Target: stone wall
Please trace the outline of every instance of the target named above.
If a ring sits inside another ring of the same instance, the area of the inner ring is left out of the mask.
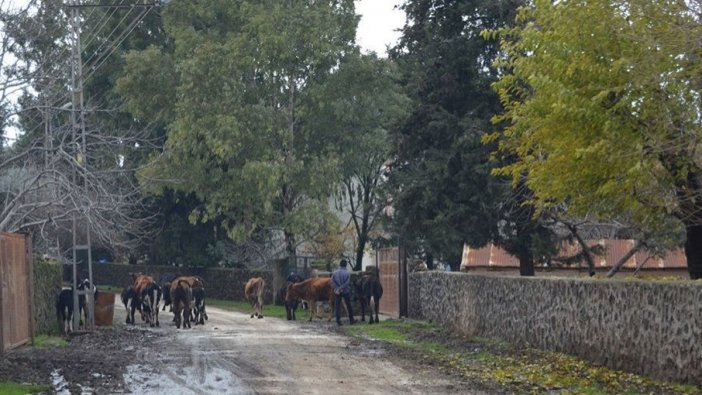
[[[93,264],[93,280],[96,285],[109,285],[122,288],[132,284],[131,272],[140,272],[152,276],[157,282],[162,275],[170,274],[178,276],[187,275],[197,275],[203,277],[207,298],[240,301],[244,301],[244,284],[249,278],[257,276],[263,277],[266,283],[265,292],[265,304],[272,303],[274,292],[273,271],[254,271],[243,269],[205,268],[194,268],[148,265],[95,264]],[[64,265],[64,280],[70,279],[72,275],[72,265]],[[87,268],[80,266],[78,273],[79,278],[88,278]]]
[[[569,353],[611,368],[633,372],[661,379],[702,385],[702,282],[673,283],[605,280],[506,277],[491,277],[460,273],[425,272],[409,274],[409,314],[411,318],[433,320],[469,336],[477,335],[497,338],[516,344]]]

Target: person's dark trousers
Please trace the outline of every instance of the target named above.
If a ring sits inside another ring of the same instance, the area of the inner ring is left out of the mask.
[[[354,324],[355,321],[353,317],[353,312],[350,300],[350,297],[348,292],[344,293],[338,294],[335,295],[335,306],[336,320],[337,324],[341,325],[340,315],[341,307],[341,303],[342,295],[344,300],[349,316],[350,323]]]

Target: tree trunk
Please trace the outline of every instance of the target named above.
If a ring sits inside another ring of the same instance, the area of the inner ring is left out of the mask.
[[[634,254],[640,250],[643,244],[638,240],[636,240],[634,247],[627,252],[624,256],[622,256],[618,262],[611,268],[606,277],[609,278],[613,277],[616,273],[620,271],[621,267],[625,264],[627,260],[631,258]]]
[[[535,272],[532,254],[528,252],[523,253],[519,254],[520,270],[520,276],[534,276]]]
[[[702,278],[702,225],[688,225],[686,230],[687,238],[685,245],[685,251],[689,275],[691,279],[698,279]]]
[[[360,236],[358,242],[356,254],[356,261],[354,266],[351,270],[358,271],[362,270],[362,263],[365,247],[366,241],[365,236]]]
[[[586,242],[582,238],[579,234],[575,225],[571,224],[565,224],[570,229],[571,233],[576,239],[578,243],[583,251],[587,262],[588,268],[588,272],[589,276],[593,276],[596,274],[595,267],[594,258],[590,248]]]

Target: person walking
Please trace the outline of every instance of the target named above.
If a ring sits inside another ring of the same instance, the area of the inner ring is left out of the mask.
[[[350,325],[356,322],[354,318],[350,298],[350,273],[346,270],[347,262],[344,258],[340,261],[339,268],[332,274],[331,283],[335,296],[335,306],[336,322],[340,327],[342,324],[340,319],[341,305],[341,300],[343,296],[349,316]]]

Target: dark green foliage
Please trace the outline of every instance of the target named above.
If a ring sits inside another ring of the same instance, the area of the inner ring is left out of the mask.
[[[160,212],[159,218],[156,224],[158,232],[155,238],[149,241],[142,251],[149,256],[149,262],[155,264],[174,264],[180,266],[196,266],[203,267],[217,265],[219,257],[212,253],[212,247],[219,241],[227,240],[227,234],[215,220],[207,223],[191,223],[189,219],[190,213],[201,205],[200,201],[191,194],[187,194],[166,189],[163,194],[152,198],[151,207]]]
[[[56,316],[55,304],[57,296],[61,289],[63,268],[61,262],[53,260],[46,260],[35,258],[33,267],[34,279],[34,299],[33,303],[35,327],[35,334],[59,334],[59,328]]]
[[[449,260],[455,268],[464,242],[474,246],[484,245],[496,236],[500,203],[508,189],[508,184],[490,176],[491,166],[488,162],[490,148],[482,144],[481,137],[492,129],[490,118],[501,109],[498,98],[489,86],[496,76],[489,66],[497,51],[497,43],[480,38],[481,29],[499,26],[512,19],[518,1],[417,1],[404,4],[409,23],[404,27],[400,44],[391,52],[400,67],[408,93],[415,103],[409,119],[394,133],[396,157],[391,174],[393,204],[397,212],[395,224],[407,247]]]

